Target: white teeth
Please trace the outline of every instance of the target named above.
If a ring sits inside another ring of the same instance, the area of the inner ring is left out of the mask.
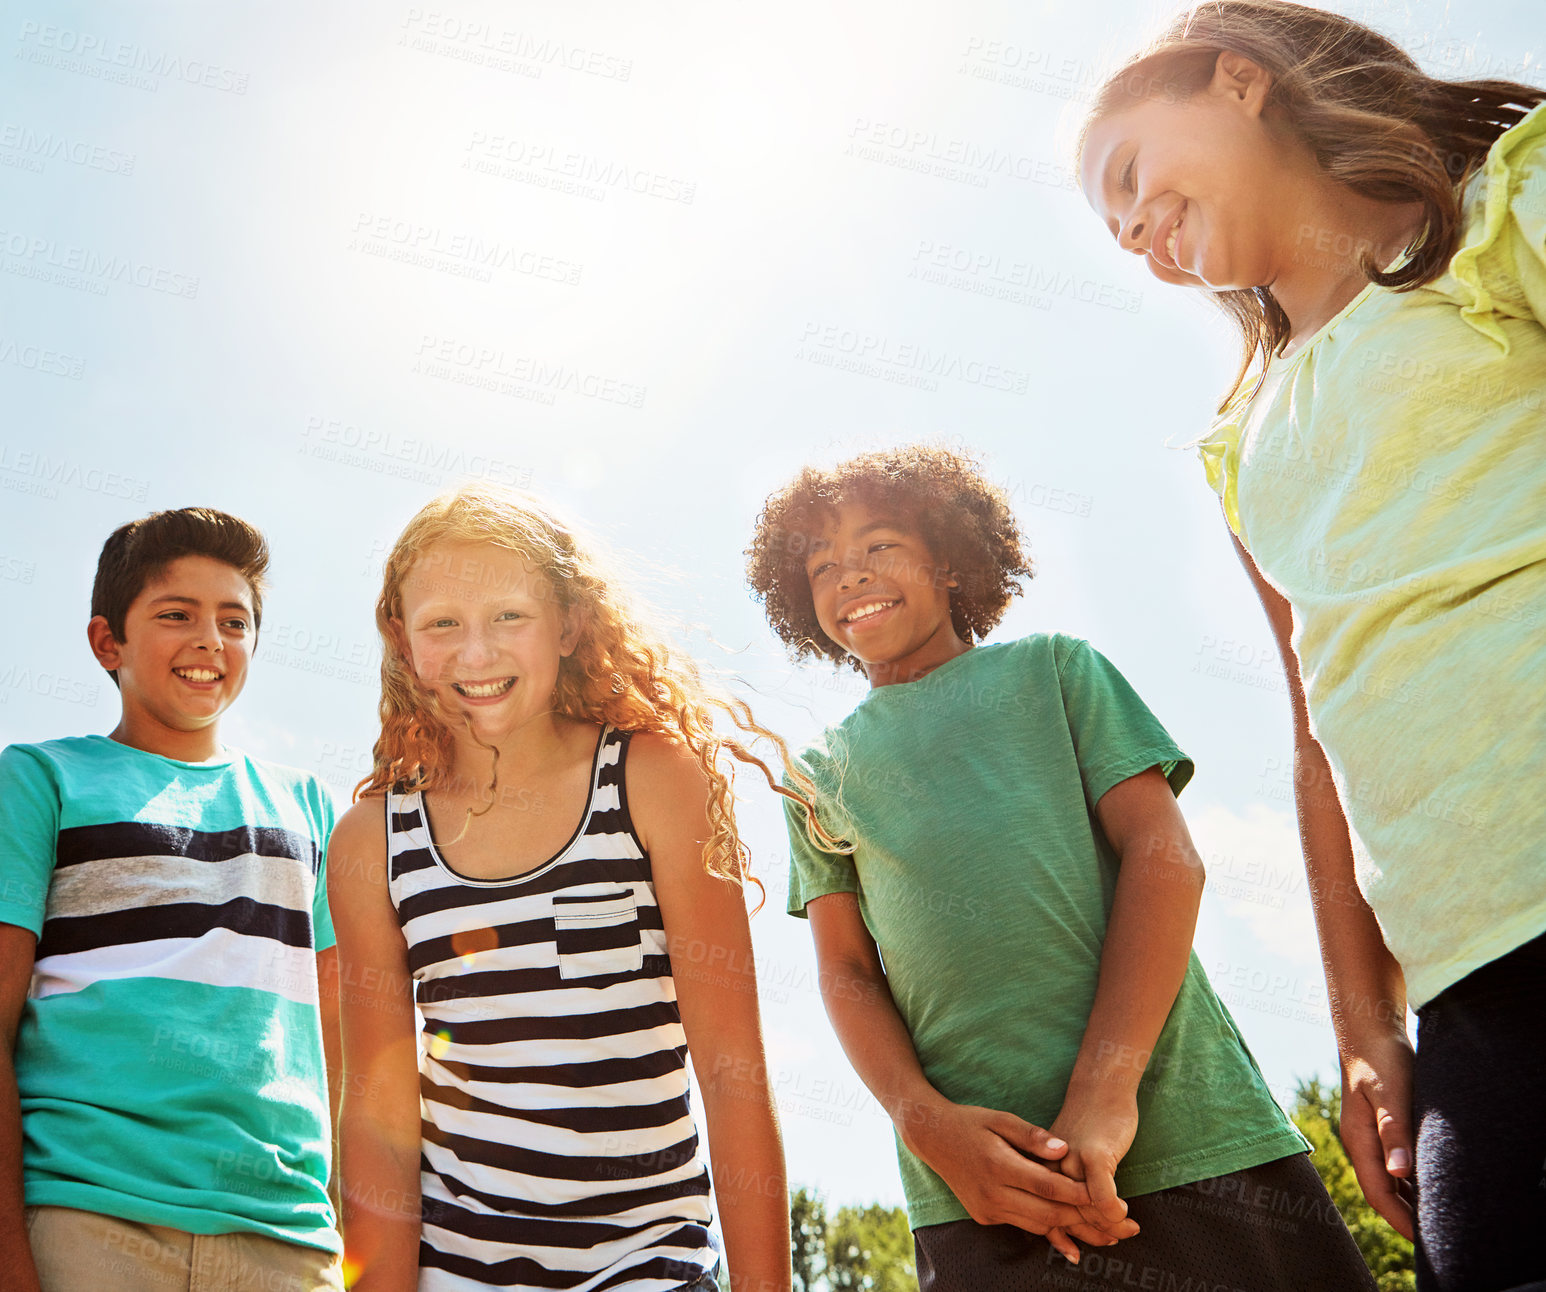
[[[1174,265],[1181,221],[1177,221],[1169,234],[1165,247],[1167,256]]]
[[[211,682],[219,679],[221,675],[217,670],[201,668],[185,668],[173,670],[180,676],[188,680],[196,682]]]
[[[866,604],[849,613],[845,618],[846,622],[852,623],[871,616],[896,604],[894,601],[881,601]]]
[[[454,688],[460,693],[469,698],[489,698],[502,694],[514,685],[515,678],[508,678],[500,681],[484,683],[453,683]]]

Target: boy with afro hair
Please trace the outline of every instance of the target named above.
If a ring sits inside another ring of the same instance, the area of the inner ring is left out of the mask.
[[[1087,1260],[1078,1285],[1125,1287],[1130,1276],[1154,1269],[1157,1286],[1243,1286],[1258,1290],[1373,1288],[1358,1251],[1191,948],[1204,873],[1175,800],[1194,768],[1116,669],[1084,641],[1053,633],[979,646],[1032,572],[1008,500],[968,455],[943,447],[915,445],[859,455],[827,470],[809,467],[767,501],[748,552],[749,581],[790,653],[856,667],[872,686],[855,711],[801,753],[796,782],[809,778],[817,813],[786,801],[791,849],[789,912],[810,919],[826,1010],[853,1066],[893,1120],[922,1292],[986,1292],[1064,1287],[1081,1243],[1120,1251]],[[1287,1200],[1297,1221],[1285,1228],[1261,1223],[1258,1196]]]

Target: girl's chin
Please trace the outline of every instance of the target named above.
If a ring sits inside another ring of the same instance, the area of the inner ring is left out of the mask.
[[[1187,287],[1210,289],[1210,285],[1200,277],[1179,267],[1165,267],[1151,260],[1150,271],[1157,280],[1166,284]]]
[[[499,743],[503,739],[527,729],[549,710],[532,712],[511,702],[506,701],[490,705],[459,705],[457,711],[465,720],[465,727],[484,744]]]

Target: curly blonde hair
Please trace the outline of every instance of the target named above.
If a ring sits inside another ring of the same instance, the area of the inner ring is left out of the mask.
[[[1308,145],[1326,176],[1366,198],[1389,203],[1420,203],[1424,219],[1406,260],[1386,273],[1366,252],[1362,269],[1370,282],[1401,292],[1419,287],[1441,276],[1457,248],[1461,232],[1461,191],[1497,138],[1546,97],[1542,88],[1500,79],[1451,81],[1427,75],[1406,52],[1378,32],[1342,15],[1286,0],[1205,0],[1176,15],[1157,39],[1103,83],[1085,121],[1078,152],[1092,124],[1150,96],[1184,99],[1208,86],[1219,53],[1229,51],[1252,60],[1272,76],[1267,105]],[[1220,407],[1223,412],[1240,396],[1254,365],[1259,375],[1290,338],[1290,322],[1268,286],[1211,293],[1242,334],[1241,365]]]
[[[453,731],[435,697],[420,683],[406,655],[396,622],[401,621],[404,585],[412,569],[430,548],[444,543],[487,543],[520,555],[547,580],[561,609],[579,611],[582,627],[573,652],[561,659],[551,710],[556,716],[631,732],[654,732],[692,751],[708,785],[707,810],[711,833],[702,850],[705,870],[726,879],[756,883],[734,818],[733,768],[722,766],[722,753],[759,769],[774,791],[809,808],[808,795],[780,787],[767,764],[738,739],[716,732],[713,715],[717,709],[744,732],[771,740],[799,789],[810,789],[792,764],[784,740],[756,723],[744,701],[710,691],[693,660],[675,653],[624,597],[600,559],[580,542],[574,529],[531,496],[470,485],[434,499],[410,520],[386,558],[375,620],[382,639],[380,735],[374,746],[372,771],[356,787],[355,798],[397,788],[411,791],[444,788],[453,764]]]

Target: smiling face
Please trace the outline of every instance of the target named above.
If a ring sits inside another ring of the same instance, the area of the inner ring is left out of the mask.
[[[873,687],[912,679],[970,648],[955,632],[950,613],[950,591],[959,585],[948,569],[936,561],[912,524],[858,502],[837,505],[807,554],[806,570],[818,624],[830,639],[862,662]]]
[[[1086,133],[1079,178],[1086,198],[1124,250],[1144,256],[1149,269],[1160,281],[1218,291],[1270,286],[1290,264],[1296,248],[1305,148],[1269,125],[1264,113],[1271,78],[1258,65],[1232,54],[1221,54],[1210,84],[1192,95],[1135,97],[1131,105],[1097,119]]]
[[[458,739],[468,727],[484,744],[495,744],[552,711],[551,700],[562,658],[572,653],[577,637],[577,617],[559,604],[552,583],[530,562],[511,550],[490,544],[445,543],[428,547],[410,570],[402,586],[401,617],[393,623],[419,683],[435,694]]]
[[[233,566],[206,556],[183,556],[168,563],[158,577],[147,583],[125,612],[123,639],[115,638],[103,616],[93,617],[87,632],[101,666],[117,673],[124,716],[114,737],[136,747],[192,762],[211,757],[217,752],[216,722],[244,688],[255,631],[252,591],[244,576]]]

